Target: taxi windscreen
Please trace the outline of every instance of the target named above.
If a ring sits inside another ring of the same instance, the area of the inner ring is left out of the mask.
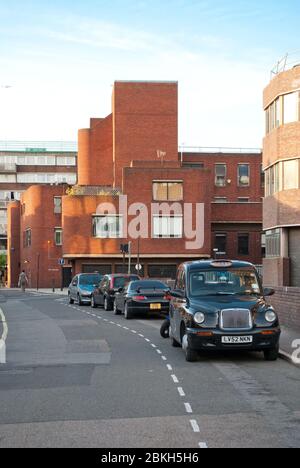
[[[190,293],[192,297],[222,295],[262,295],[261,287],[256,272],[252,270],[245,270],[233,269],[227,270],[216,269],[207,271],[203,270],[199,271],[193,271],[190,273],[189,282]]]

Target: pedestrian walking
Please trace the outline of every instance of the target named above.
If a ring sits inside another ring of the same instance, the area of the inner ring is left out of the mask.
[[[28,279],[24,270],[20,273],[19,278],[18,287],[21,288],[24,293],[26,289],[26,287],[28,284]]]

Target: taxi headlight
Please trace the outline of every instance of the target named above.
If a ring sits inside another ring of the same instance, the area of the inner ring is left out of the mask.
[[[272,310],[268,310],[265,314],[265,318],[267,322],[272,323],[276,321],[277,317],[276,313]]]
[[[205,315],[201,312],[199,312],[194,315],[194,319],[197,324],[203,324],[205,320]]]

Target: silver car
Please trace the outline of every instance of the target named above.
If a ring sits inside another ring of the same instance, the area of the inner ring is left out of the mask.
[[[86,304],[91,304],[91,296],[94,289],[99,286],[99,285],[103,277],[104,276],[97,273],[83,273],[75,276],[72,281],[68,289],[68,293],[69,303],[72,304],[76,301],[80,306]]]

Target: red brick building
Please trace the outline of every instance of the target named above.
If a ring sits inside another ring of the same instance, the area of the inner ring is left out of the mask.
[[[146,277],[174,278],[177,265],[183,261],[211,257],[218,248],[218,254],[248,260],[258,264],[262,264],[262,251],[261,247],[263,186],[261,174],[262,156],[259,151],[190,151],[178,152],[178,86],[176,82],[116,82],[113,90],[111,115],[103,119],[91,119],[90,128],[78,131],[78,185],[68,190],[65,186],[30,188],[22,197],[20,203],[15,202],[9,206],[9,286],[15,286],[20,269],[26,268],[32,287],[60,286],[63,281],[59,259],[64,258],[64,284],[74,273],[96,271],[104,273],[123,271],[123,256],[120,250],[120,243],[132,242],[132,268],[136,265],[138,255]]]

